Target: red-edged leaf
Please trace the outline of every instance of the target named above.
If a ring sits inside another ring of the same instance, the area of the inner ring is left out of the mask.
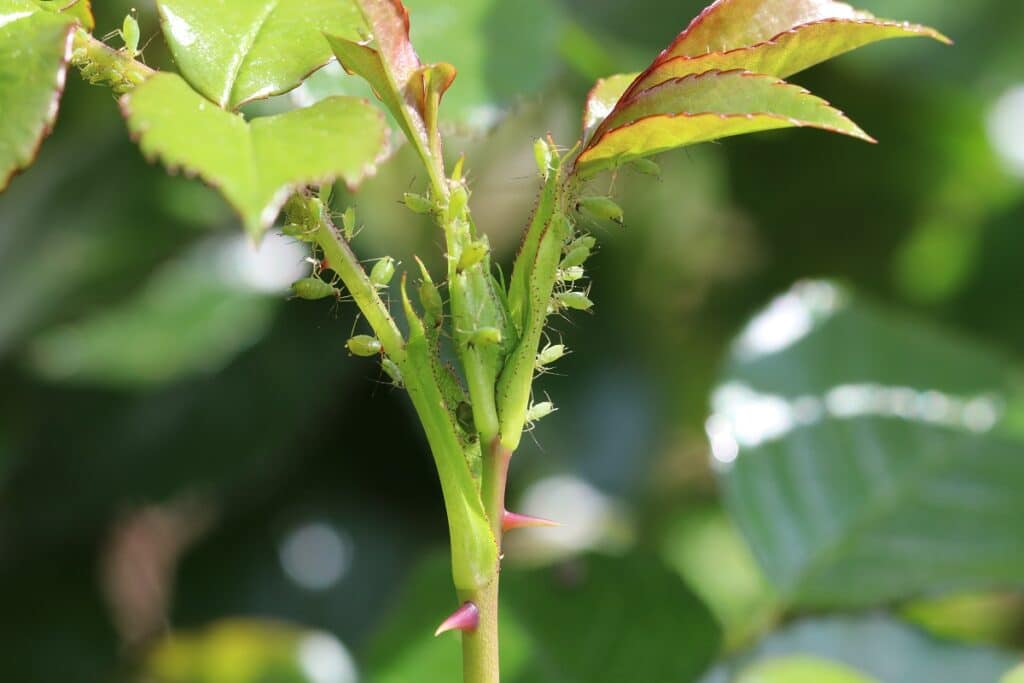
[[[399,90],[405,87],[415,71],[422,66],[409,38],[410,26],[409,13],[400,0],[356,0],[371,31],[371,35],[381,56],[382,63]]]
[[[735,135],[788,127],[811,127],[872,141],[865,133],[843,114],[807,91],[773,77],[741,71],[713,71],[666,82],[629,98],[604,123],[609,130],[595,138],[577,160],[577,174],[586,176],[633,159],[679,147]]]
[[[632,93],[671,79],[715,69],[723,70],[742,69],[784,78],[845,53],[875,42],[889,39],[912,37],[929,37],[949,44],[949,39],[931,28],[914,24],[861,18],[857,19],[826,19],[794,27],[763,42],[750,46],[692,56],[685,54],[668,57],[663,56],[628,88]]]
[[[5,188],[13,175],[31,164],[43,139],[49,134],[56,119],[71,52],[74,23],[71,18],[46,11],[26,0],[1,0],[0,5],[0,191]]]
[[[585,137],[589,136],[593,131],[613,110],[615,106],[626,90],[639,74],[633,74],[614,75],[599,80],[588,94],[583,115],[583,128]]]

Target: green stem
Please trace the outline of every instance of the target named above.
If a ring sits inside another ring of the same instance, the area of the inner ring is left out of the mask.
[[[499,641],[498,620],[499,575],[496,573],[492,582],[483,588],[474,591],[460,592],[460,602],[472,601],[479,609],[480,619],[478,628],[463,635],[463,664],[464,674],[463,683],[500,683]]]

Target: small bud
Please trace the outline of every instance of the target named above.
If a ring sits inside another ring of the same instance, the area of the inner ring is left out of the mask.
[[[435,208],[434,203],[426,197],[413,193],[406,192],[403,196],[403,202],[408,209],[418,214],[429,214],[433,212]]]
[[[363,357],[371,357],[381,353],[381,342],[374,337],[367,335],[358,335],[351,338],[347,341],[346,346],[352,355]]]
[[[306,300],[319,300],[333,296],[337,298],[340,294],[340,290],[318,278],[308,277],[296,281],[292,283],[291,287],[296,297]]]
[[[583,278],[585,274],[584,268],[581,266],[575,266],[563,269],[559,269],[556,273],[557,280],[563,283],[568,283],[575,282]]]
[[[569,291],[556,295],[556,301],[562,307],[574,310],[585,311],[589,310],[593,307],[593,303],[583,292],[575,291]]]
[[[395,273],[395,260],[388,256],[379,260],[372,269],[370,275],[370,279],[376,288],[384,288],[388,286],[392,279]]]
[[[561,526],[558,522],[536,517],[510,512],[506,510],[503,514],[502,519],[502,530],[506,532],[514,529],[544,527],[556,527]]]
[[[631,169],[641,174],[660,178],[661,174],[660,166],[652,160],[644,158],[637,158],[628,163]]]
[[[586,245],[581,245],[574,248],[565,255],[558,267],[565,269],[583,265],[590,256],[592,251]]]
[[[526,421],[530,424],[546,417],[557,410],[552,402],[548,401],[545,401],[533,404],[528,408],[526,415]]]
[[[539,173],[542,179],[547,180],[550,172],[551,160],[551,150],[547,142],[542,139],[537,139],[534,144],[534,153],[535,159]]]
[[[470,346],[494,346],[499,345],[502,341],[502,333],[498,328],[492,327],[483,327],[476,330],[471,336],[469,343]]]
[[[567,351],[566,347],[562,344],[551,345],[549,344],[537,354],[535,365],[535,369],[540,369],[556,362],[566,355]]]
[[[434,635],[436,637],[446,632],[456,630],[466,632],[471,632],[476,630],[479,625],[480,617],[479,610],[475,604],[471,602],[466,602],[461,606],[438,627]]]
[[[465,244],[460,255],[458,266],[460,272],[467,270],[480,262],[486,257],[489,247],[486,241],[482,240],[474,240]]]
[[[623,211],[620,206],[608,197],[600,196],[582,197],[577,204],[577,210],[599,220],[607,220],[622,225],[624,221],[624,216]]]

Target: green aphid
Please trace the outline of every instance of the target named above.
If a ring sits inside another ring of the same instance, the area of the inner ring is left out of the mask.
[[[503,339],[501,331],[495,327],[480,327],[470,336],[469,345],[474,347],[493,346],[500,345]]]
[[[620,225],[624,224],[624,216],[623,211],[619,205],[609,198],[604,196],[593,196],[581,198],[576,205],[578,211],[591,217],[600,220],[610,221]]]
[[[338,288],[318,278],[312,277],[308,277],[296,281],[292,283],[291,288],[296,297],[306,300],[314,301],[330,297],[340,298],[341,292]]]
[[[371,357],[381,353],[382,347],[381,343],[377,338],[367,335],[357,335],[346,341],[346,346],[352,355],[363,357]]]
[[[535,369],[540,370],[558,361],[567,354],[567,348],[562,344],[557,344],[553,345],[549,344],[538,352],[535,363]]]
[[[548,401],[541,402],[532,404],[528,409],[526,415],[526,422],[530,424],[534,423],[546,417],[557,410],[552,402]]]
[[[591,249],[584,245],[580,245],[569,251],[563,258],[559,265],[560,269],[567,269],[583,265],[591,255]]]
[[[463,431],[469,434],[476,434],[475,421],[473,415],[472,407],[470,403],[463,401],[456,406],[455,414],[456,420]]]
[[[358,231],[357,228],[357,221],[355,208],[349,205],[343,213],[341,217],[343,235],[347,242],[351,242],[355,237]]]
[[[128,15],[125,16],[120,33],[122,39],[124,43],[123,51],[131,58],[135,58],[139,53],[140,33],[140,28],[136,18],[136,10],[133,8]]]
[[[556,277],[559,282],[566,283],[576,282],[582,279],[585,275],[585,269],[581,266],[573,266],[568,268],[560,269],[556,272]]]
[[[638,158],[629,162],[628,166],[633,170],[641,174],[661,178],[661,168],[657,163],[649,159],[643,158]]]
[[[556,295],[556,300],[560,307],[582,311],[588,311],[594,306],[593,302],[589,299],[585,293],[578,291],[570,291],[561,293]]]
[[[461,272],[468,270],[482,261],[487,255],[489,251],[489,246],[485,240],[474,240],[467,243],[463,246],[459,259],[458,270]]]
[[[304,242],[311,243],[315,241],[315,231],[301,224],[295,223],[289,223],[282,227],[282,233],[286,236],[294,238]]]
[[[448,215],[450,219],[460,218],[464,215],[468,205],[469,196],[464,184],[460,183],[454,185],[450,193],[448,204]]]
[[[391,381],[392,385],[398,388],[402,388],[404,384],[403,378],[400,369],[396,363],[389,358],[385,357],[381,361],[381,368]]]
[[[395,274],[395,260],[388,256],[377,261],[370,273],[370,279],[374,286],[378,288],[385,288],[389,285]]]
[[[428,198],[422,195],[406,192],[403,196],[403,202],[408,209],[418,214],[429,214],[434,212],[435,208],[435,204]]]
[[[582,234],[576,238],[566,246],[565,251],[567,253],[575,249],[582,247],[592,251],[595,247],[597,243],[597,239],[591,235],[587,234]]]
[[[542,139],[537,139],[534,144],[534,154],[539,174],[543,180],[547,180],[551,169],[552,153],[550,147],[547,142]]]

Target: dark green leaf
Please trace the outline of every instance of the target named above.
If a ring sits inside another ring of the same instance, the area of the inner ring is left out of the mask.
[[[936,639],[885,616],[873,616],[806,619],[795,623],[769,636],[749,652],[718,666],[702,679],[700,683],[739,683],[744,678],[736,678],[739,672],[763,662],[782,657],[816,657],[843,664],[874,678],[881,683],[958,683],[995,681],[1014,664],[1016,658],[1012,653],[993,648],[969,646]]]
[[[788,600],[801,605],[866,605],[942,590],[1019,586],[1023,585],[1024,547],[1020,542],[1020,520],[1024,518],[1024,445],[1020,440],[1021,385],[1011,363],[988,350],[887,315],[852,300],[848,294],[829,283],[801,283],[754,319],[739,339],[715,396],[708,426],[727,506],[739,523],[766,572]]]
[[[56,119],[70,55],[73,21],[66,17],[41,10],[39,6],[27,0],[0,0],[0,190],[5,189],[13,175],[31,164],[42,141],[50,131]]]
[[[381,113],[363,100],[340,97],[327,99],[309,108],[246,122],[241,116],[218,109],[192,90],[179,76],[160,73],[121,100],[130,130],[149,159],[158,158],[170,169],[198,175],[219,190],[241,215],[248,231],[256,237],[273,222],[290,193],[306,185],[324,183],[339,177],[354,186],[372,171],[386,149],[386,128]]]
[[[222,0],[216,3],[205,0],[159,0],[158,5],[164,34],[181,72],[194,88],[223,108],[234,109],[245,102],[286,92],[299,84],[306,76],[331,60],[331,50],[321,34],[326,32],[358,41],[366,34],[366,25],[354,0]]]

